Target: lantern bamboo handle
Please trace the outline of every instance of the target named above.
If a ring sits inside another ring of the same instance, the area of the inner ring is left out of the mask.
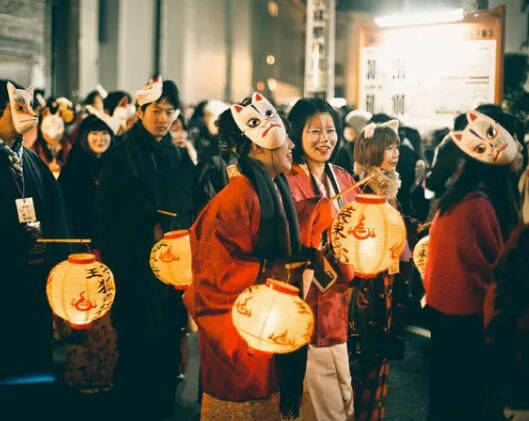
[[[434,221],[430,221],[430,222],[425,223],[418,226],[417,229],[417,233],[420,233],[431,226],[433,222]]]
[[[157,210],[156,212],[160,214],[172,217],[176,217],[178,215],[175,213],[163,210]]]
[[[49,238],[39,238],[35,241],[38,243],[56,243],[77,244],[89,244],[93,241],[92,240],[87,238],[75,239],[71,239],[59,238],[55,239]]]
[[[369,181],[370,179],[374,177],[374,176],[375,175],[371,174],[351,186],[345,190],[336,195],[331,197],[330,200],[332,201],[337,199],[343,196],[353,190]]]

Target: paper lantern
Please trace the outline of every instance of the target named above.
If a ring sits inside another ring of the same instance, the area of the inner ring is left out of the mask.
[[[54,314],[67,321],[72,327],[81,329],[88,327],[91,322],[101,317],[111,308],[115,295],[115,286],[113,274],[107,266],[97,261],[95,255],[88,253],[70,254],[68,259],[56,265],[51,271],[48,277],[46,290],[48,301]]]
[[[286,283],[272,279],[268,279],[265,284],[252,286],[244,290],[237,298],[232,309],[232,320],[238,332],[245,340],[249,347],[265,352],[276,353],[286,353],[294,351],[309,342],[312,334],[314,323],[314,317],[309,305],[298,296],[299,289]]]
[[[177,289],[187,289],[192,281],[192,260],[190,240],[188,230],[178,230],[169,232],[164,234],[164,238],[155,244],[151,250],[150,261],[150,265],[156,277],[165,283],[173,286]]]
[[[417,243],[413,251],[413,261],[422,279],[424,279],[424,276],[427,262],[427,258],[429,242],[429,236],[425,236],[420,240]]]
[[[367,278],[373,277],[398,263],[406,237],[406,231],[404,222],[399,212],[388,204],[385,197],[369,194],[359,194],[353,202],[343,207],[333,222],[331,233],[331,242],[335,253],[339,260],[354,267],[356,276]]]

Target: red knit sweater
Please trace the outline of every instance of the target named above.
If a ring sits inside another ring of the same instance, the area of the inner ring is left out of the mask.
[[[437,214],[431,227],[425,281],[427,302],[430,306],[447,315],[483,315],[483,304],[487,289],[493,281],[493,265],[503,246],[502,234],[495,211],[487,197],[481,193],[475,192],[468,195],[448,212],[442,215]]]

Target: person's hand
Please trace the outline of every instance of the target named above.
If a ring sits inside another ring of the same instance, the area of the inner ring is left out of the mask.
[[[529,421],[529,409],[525,409],[517,410],[506,407],[503,413],[507,420],[516,421]]]
[[[156,242],[161,241],[159,240],[163,239],[164,235],[161,224],[158,222],[153,228],[153,235]]]

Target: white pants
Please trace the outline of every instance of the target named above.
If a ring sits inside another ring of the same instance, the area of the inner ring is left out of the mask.
[[[304,384],[304,393],[301,411],[302,421],[349,421],[354,420],[354,402],[346,343],[326,347],[316,347],[309,345],[306,372]]]

